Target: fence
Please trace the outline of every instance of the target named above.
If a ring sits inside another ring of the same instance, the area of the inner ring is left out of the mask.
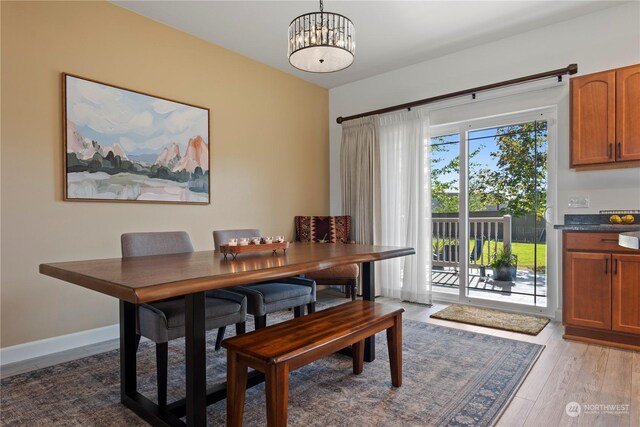
[[[522,243],[546,243],[546,222],[533,213],[518,217],[512,217],[511,221],[512,225],[511,230],[511,241]],[[469,212],[470,218],[486,218],[496,217],[497,211],[483,211],[479,212]],[[459,217],[459,213],[454,212],[450,213],[435,213],[431,215],[435,219],[441,219],[446,218],[451,219],[455,219]],[[498,237],[503,240],[502,228],[500,228]]]
[[[511,247],[511,224],[512,219],[510,215],[499,217],[481,217],[469,219],[469,232],[470,238],[473,242],[470,251],[469,266],[477,267],[481,264],[488,264],[492,257],[497,252],[498,242],[502,242],[504,247]],[[432,217],[432,238],[433,260],[432,265],[438,267],[457,267],[460,261],[459,244],[460,237],[459,228],[459,218],[438,218]]]

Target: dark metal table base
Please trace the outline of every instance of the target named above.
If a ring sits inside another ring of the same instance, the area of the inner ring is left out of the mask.
[[[205,372],[204,355],[205,332],[204,327],[204,294],[196,294],[185,297],[187,326],[186,332],[187,348],[186,364],[187,368],[187,397],[169,404],[165,407],[161,407],[137,391],[136,341],[135,332],[135,320],[136,304],[120,301],[120,340],[121,402],[151,425],[158,426],[197,426],[206,424],[206,406],[226,398],[226,382],[219,384],[206,390],[206,376],[197,372]],[[264,374],[254,371],[248,375],[247,388],[252,387],[264,381]],[[197,321],[188,322],[189,317],[197,319],[202,316],[202,321],[199,326]],[[197,341],[190,352],[189,341]],[[199,310],[197,304],[201,305],[202,312],[200,317]],[[189,396],[193,396],[192,402],[189,406]],[[179,418],[187,417],[186,423]]]
[[[137,391],[136,340],[136,305],[125,301],[120,300],[120,362],[121,402],[150,424],[154,426],[206,426],[206,406],[226,398],[226,381],[209,389],[206,388],[206,344],[204,291],[185,296],[185,336],[186,364],[186,397],[163,407],[156,404]],[[363,299],[373,301],[375,297],[373,263],[366,262],[362,264]],[[365,361],[370,362],[375,359],[374,337],[365,339]],[[264,381],[264,375],[256,370],[248,374],[247,389]],[[350,355],[350,348],[344,349],[341,353]],[[186,423],[179,419],[186,416]]]

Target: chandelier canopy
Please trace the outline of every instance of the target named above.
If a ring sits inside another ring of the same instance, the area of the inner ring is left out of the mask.
[[[301,15],[293,20],[289,25],[288,38],[288,53],[289,61],[294,67],[304,71],[320,73],[339,71],[348,67],[353,63],[355,50],[354,29],[352,21],[343,15],[323,11],[323,0],[320,0],[320,11]]]

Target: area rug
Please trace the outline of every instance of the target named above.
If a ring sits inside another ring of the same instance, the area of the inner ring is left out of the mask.
[[[549,319],[543,317],[505,312],[497,310],[474,307],[465,305],[453,304],[429,316],[435,318],[476,325],[533,335],[537,335],[549,323]]]
[[[495,423],[514,395],[542,350],[543,346],[419,322],[404,319],[403,325],[403,385],[397,389],[391,385],[385,333],[376,336],[377,358],[373,363],[366,363],[362,375],[353,376],[351,359],[335,354],[290,373],[289,405],[289,426],[488,426]],[[147,425],[119,402],[119,349],[4,379],[0,382],[1,424],[5,426],[39,425],[56,426],[140,426]],[[138,353],[139,391],[155,400],[155,349],[151,342],[142,342]],[[183,397],[184,383],[184,356],[183,339],[170,342],[169,401]],[[264,388],[262,384],[247,391],[244,421],[245,426],[266,426]],[[221,381],[225,374],[225,351],[213,351],[216,333],[208,332],[207,361],[207,379],[209,384]],[[224,400],[208,407],[208,426],[225,426],[226,404]]]

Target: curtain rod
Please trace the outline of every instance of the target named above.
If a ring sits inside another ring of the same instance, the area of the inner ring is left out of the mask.
[[[345,117],[340,116],[336,120],[338,124],[351,120],[363,117],[407,109],[443,100],[471,94],[475,100],[475,93],[507,86],[515,85],[537,80],[553,77],[557,77],[560,82],[563,75],[572,75],[577,73],[578,69],[577,64],[570,64],[567,67],[504,81],[450,93],[384,108],[354,115]]]

